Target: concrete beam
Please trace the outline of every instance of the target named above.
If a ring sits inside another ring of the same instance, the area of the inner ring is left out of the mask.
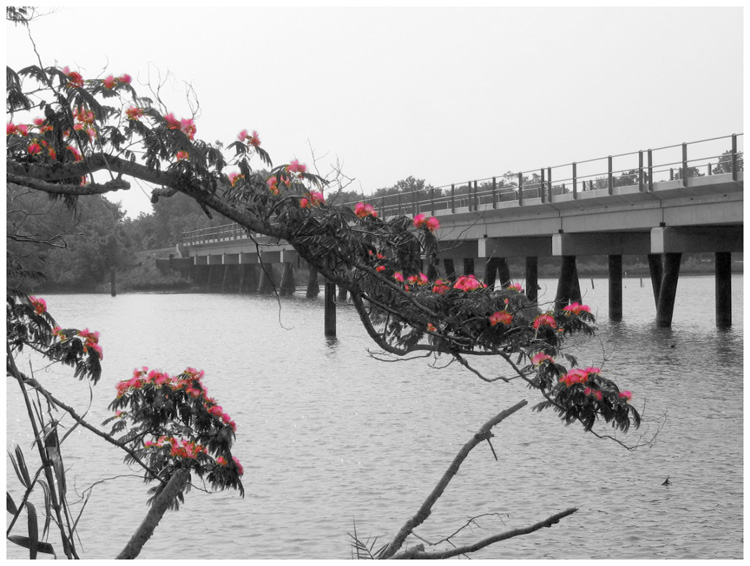
[[[561,256],[602,255],[645,255],[650,253],[651,245],[650,233],[646,232],[628,232],[610,233],[596,232],[588,233],[583,234],[579,233],[573,234],[553,234],[551,240],[552,256]]]
[[[270,264],[281,263],[281,251],[271,251],[261,250],[261,254],[259,260],[260,262]]]
[[[547,236],[536,237],[530,236],[519,238],[486,238],[478,240],[478,257],[486,258],[495,257],[509,258],[522,257],[548,257],[552,255],[552,239]]]
[[[218,255],[212,254],[207,256],[207,264],[210,265],[222,265],[223,263],[223,255]]]
[[[291,263],[297,260],[298,256],[298,252],[293,249],[282,249],[280,253],[280,263]]]
[[[650,236],[652,254],[673,253],[743,252],[743,230],[741,226],[724,226],[722,227],[662,227],[652,228]]]
[[[239,264],[258,264],[258,253],[241,252],[239,255]]]
[[[233,253],[222,253],[223,261],[223,265],[239,265],[239,254],[237,253],[231,254]]]
[[[207,265],[208,265],[208,256],[194,256],[194,261],[196,266]]]

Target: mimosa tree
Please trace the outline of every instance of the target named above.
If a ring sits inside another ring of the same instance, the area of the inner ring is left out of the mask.
[[[587,306],[576,303],[544,310],[531,303],[518,285],[496,290],[467,275],[452,281],[436,277],[434,268],[440,230],[438,218],[423,216],[381,218],[365,201],[352,207],[329,203],[336,185],[311,172],[297,160],[274,165],[257,132],[237,125],[238,136],[223,149],[201,140],[194,116],[179,117],[152,99],[139,95],[126,72],[95,79],[68,67],[45,67],[35,64],[19,70],[7,69],[7,190],[39,190],[74,205],[78,198],[130,189],[131,178],[153,184],[152,201],[182,193],[196,200],[208,215],[218,213],[242,226],[250,234],[262,234],[286,241],[327,280],[347,290],[367,334],[387,354],[400,357],[415,353],[449,357],[484,381],[521,381],[539,396],[535,410],[553,409],[565,424],[579,422],[587,432],[600,420],[621,431],[640,424],[640,415],[630,403],[632,397],[596,367],[578,367],[575,358],[563,350],[568,336],[593,333],[593,318]],[[200,371],[190,368],[175,377],[140,367],[114,391],[112,431],[96,433],[126,451],[126,461],[143,467],[145,479],[155,482],[153,511],[158,515],[181,499],[193,475],[206,478],[215,489],[236,488],[242,492],[242,467],[230,453],[236,425],[207,392]],[[79,424],[95,429],[33,378],[20,371],[13,361],[23,348],[33,348],[48,358],[73,366],[77,377],[98,380],[102,353],[95,332],[58,329],[40,299],[8,290],[8,371],[25,392],[34,388],[51,404],[69,413]],[[470,552],[491,543],[551,525],[576,509],[563,510],[522,532],[503,533],[446,555],[417,548],[401,550],[407,536],[428,517],[431,507],[472,447],[491,437],[491,428],[523,406],[525,401],[491,418],[462,450],[426,503],[377,557],[439,557]],[[39,428],[34,431],[43,462],[54,462],[47,441],[55,430],[52,423],[40,423],[29,404],[29,417]],[[75,556],[71,520],[65,530],[59,496],[56,505],[65,554]],[[471,359],[490,356],[497,360],[497,374],[489,377],[474,367]],[[14,541],[40,550],[41,541],[31,527],[28,536]],[[61,482],[46,469],[46,493]],[[17,518],[25,505],[12,505]],[[36,483],[28,477],[27,495]]]

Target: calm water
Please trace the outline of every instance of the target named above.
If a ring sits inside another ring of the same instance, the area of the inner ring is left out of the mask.
[[[236,453],[245,466],[245,499],[231,492],[210,495],[193,489],[180,512],[167,514],[140,558],[350,558],[349,532],[386,542],[417,509],[460,448],[489,417],[525,398],[532,405],[542,399],[519,382],[486,384],[458,367],[436,370],[423,360],[383,364],[367,356],[371,344],[351,308],[338,308],[338,340],[323,337],[322,299],[294,298],[282,301],[258,296],[127,294],[116,297],[83,295],[47,296],[48,308],[62,326],[99,329],[105,356],[103,378],[95,388],[87,419],[96,425],[104,419],[117,382],[143,364],[176,374],[189,365],[206,370],[206,388],[238,422]],[[534,523],[573,506],[580,510],[553,527],[491,546],[474,556],[486,558],[743,558],[743,329],[742,276],[733,277],[733,328],[715,329],[713,277],[681,277],[672,329],[655,328],[652,292],[648,280],[625,279],[623,323],[607,322],[607,280],[581,280],[585,300],[600,316],[598,336],[570,345],[582,365],[598,364],[624,388],[631,389],[647,423],[625,439],[634,444],[640,434],[653,435],[666,415],[656,446],[628,452],[613,442],[584,434],[579,426],[564,427],[551,412],[533,413],[526,407],[495,429],[496,462],[485,443],[474,450],[418,534],[433,542],[455,531],[471,516],[495,512],[454,542],[463,543]],[[63,448],[71,499],[97,481],[79,525],[83,558],[112,558],[120,551],[145,514],[146,488],[114,448],[85,431],[76,430]],[[29,426],[16,411],[21,398],[13,383],[8,387],[7,439],[31,457]],[[37,376],[62,398],[85,410],[88,386],[39,368]],[[20,489],[9,463],[8,489],[19,501]],[[541,280],[545,299],[554,296],[556,281]],[[16,546],[8,549],[8,558],[28,556]],[[506,372],[502,366],[484,366],[489,373]],[[661,485],[668,475],[673,483],[668,488]]]

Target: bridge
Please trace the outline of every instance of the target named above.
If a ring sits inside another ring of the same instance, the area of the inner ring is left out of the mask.
[[[375,198],[363,196],[361,200],[372,203],[381,218],[424,213],[439,218],[439,268],[448,279],[456,276],[455,261],[463,262],[463,273],[475,273],[475,262],[482,261],[485,282],[507,284],[511,281],[506,258],[526,258],[525,287],[531,300],[536,299],[538,257],[561,257],[561,269],[555,301],[559,304],[580,300],[576,260],[578,256],[607,255],[609,268],[609,319],[622,319],[622,255],[639,255],[648,257],[658,325],[670,327],[682,253],[707,252],[715,253],[716,299],[716,325],[731,326],[731,253],[743,252],[743,133],[544,168]],[[257,280],[257,291],[266,292],[275,281],[273,265],[281,266],[280,289],[285,293],[294,291],[293,270],[304,266],[291,245],[258,235],[251,236],[235,223],[217,227],[185,232],[178,248],[179,258],[169,258],[171,267],[180,268],[210,288],[221,280],[221,290],[247,291]],[[307,294],[317,294],[317,274],[311,271]],[[327,196],[328,203],[354,206],[332,195]]]

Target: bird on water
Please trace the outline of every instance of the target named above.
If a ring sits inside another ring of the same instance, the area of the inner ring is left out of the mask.
[[[669,476],[668,476],[661,485],[666,486],[672,485],[670,484],[673,483],[669,480]]]

